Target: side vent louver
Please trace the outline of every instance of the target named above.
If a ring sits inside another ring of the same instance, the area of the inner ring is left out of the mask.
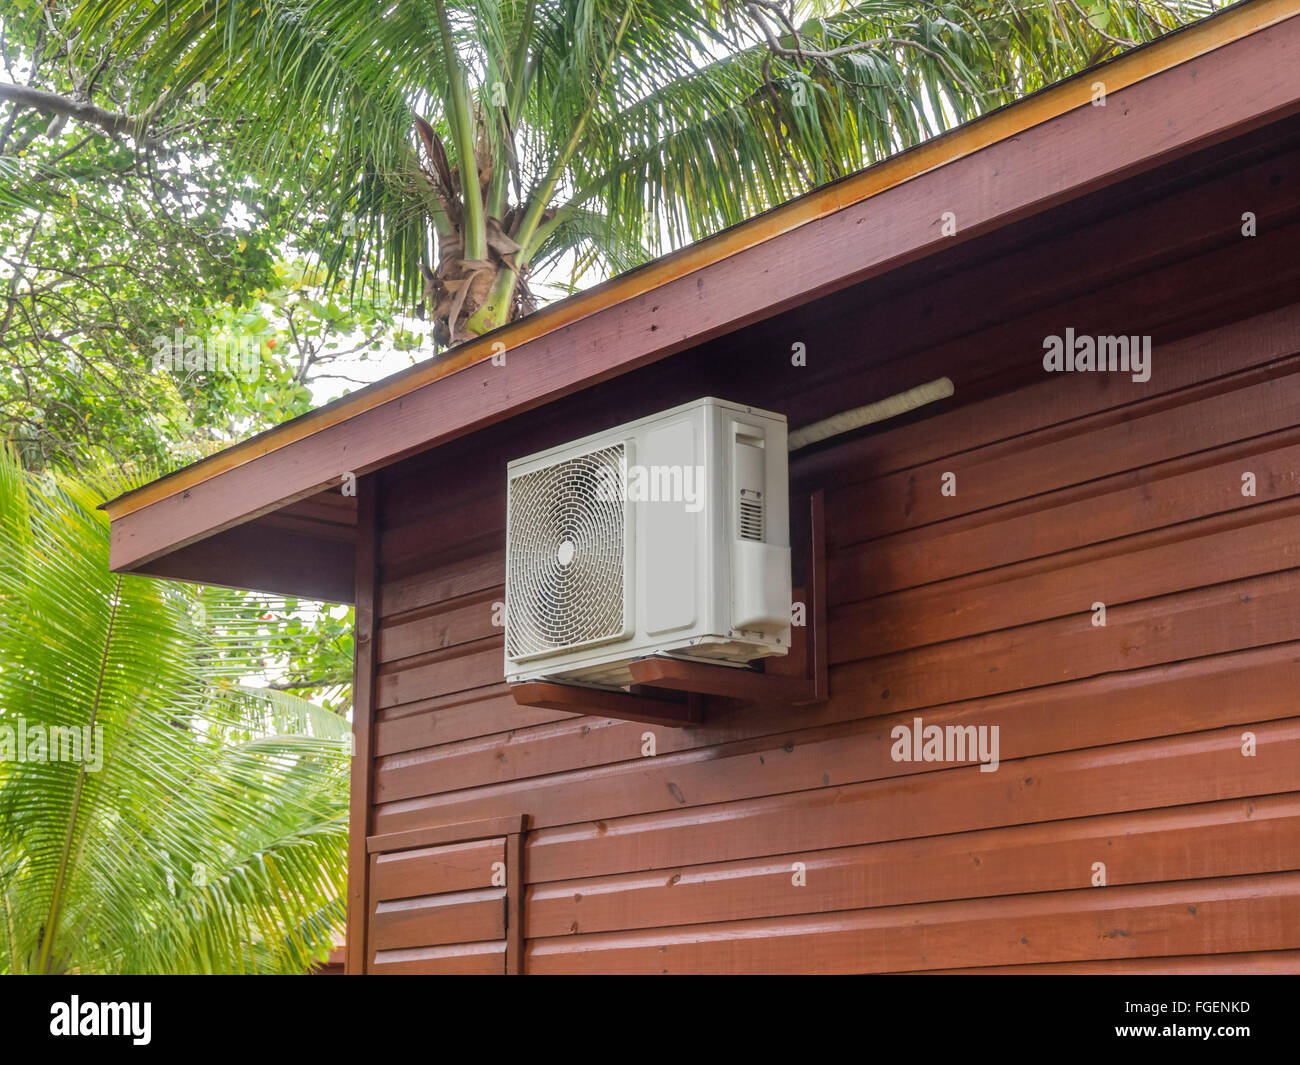
[[[761,493],[749,490],[742,490],[740,500],[740,538],[744,540],[762,542],[764,538],[764,513]]]

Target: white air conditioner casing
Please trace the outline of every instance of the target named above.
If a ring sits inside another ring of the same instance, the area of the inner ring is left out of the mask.
[[[657,654],[736,666],[789,651],[791,605],[787,432],[785,416],[713,398],[705,398],[508,463],[505,680],[512,682],[544,679],[609,688],[630,685],[629,661]]]

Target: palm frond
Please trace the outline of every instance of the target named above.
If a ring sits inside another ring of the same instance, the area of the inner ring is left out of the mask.
[[[323,914],[335,914],[343,891],[348,743],[341,720],[283,693],[257,692],[226,679],[237,667],[230,647],[221,647],[220,628],[195,624],[194,607],[204,593],[178,583],[109,574],[107,524],[96,488],[53,474],[31,479],[5,452],[0,459],[0,725],[9,732],[63,729],[80,738],[79,760],[52,760],[24,751],[0,762],[0,885],[10,918],[1,931],[0,965],[27,971],[152,972],[303,971],[303,958],[323,956],[330,946]],[[207,670],[215,660],[224,663],[215,679]]]

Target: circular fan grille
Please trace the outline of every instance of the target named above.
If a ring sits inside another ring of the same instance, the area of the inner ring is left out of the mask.
[[[509,484],[510,527],[508,533],[507,603],[507,653],[512,660],[620,636],[625,629],[625,506],[623,496],[626,466],[625,446],[619,443],[515,478]]]

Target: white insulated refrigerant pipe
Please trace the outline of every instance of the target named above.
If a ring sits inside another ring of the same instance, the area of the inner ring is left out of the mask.
[[[836,414],[788,433],[788,448],[791,452],[840,434],[877,422],[894,418],[927,404],[950,397],[954,394],[954,383],[946,376],[872,403]]]

